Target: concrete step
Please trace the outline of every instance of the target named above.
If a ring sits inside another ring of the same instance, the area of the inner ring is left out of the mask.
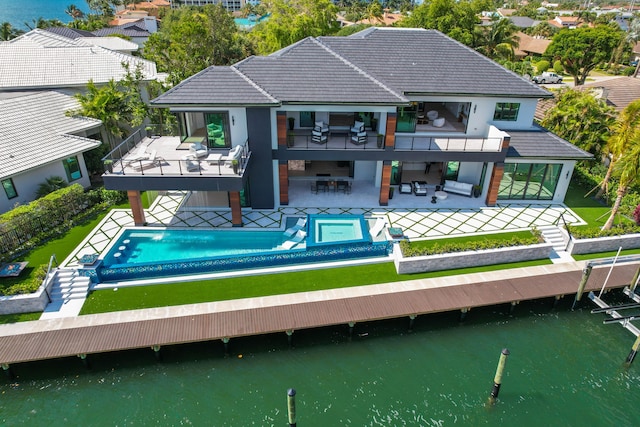
[[[566,247],[566,243],[562,231],[556,226],[544,226],[539,228],[545,241],[552,244],[553,249],[557,251],[565,251]]]

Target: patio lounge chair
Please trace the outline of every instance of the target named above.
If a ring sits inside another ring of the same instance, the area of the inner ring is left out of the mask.
[[[139,146],[139,147],[137,152],[129,157],[124,158],[125,164],[126,165],[128,165],[134,162],[148,159],[149,155],[150,154],[146,152],[147,147],[144,145]]]
[[[283,234],[288,237],[292,236],[298,231],[302,229],[306,226],[306,217],[301,217],[303,218],[299,218],[297,222],[291,227],[286,230],[285,230]]]
[[[425,181],[413,181],[413,190],[415,195],[418,196],[426,196],[427,194],[427,182]]]
[[[190,145],[189,149],[191,154],[195,156],[196,158],[205,157],[208,155],[208,148],[200,143],[198,142],[199,143],[194,143]]]
[[[411,194],[412,192],[412,185],[409,183],[403,182],[405,183],[401,183],[399,189],[400,194]]]
[[[377,218],[376,222],[375,222],[374,226],[369,229],[369,232],[372,238],[373,238],[377,237],[384,228],[386,224],[386,221],[382,218]]]
[[[306,236],[306,232],[302,230],[298,230],[293,237],[283,243],[280,247],[287,250],[291,249],[298,244],[304,240]]]
[[[242,145],[237,145],[230,150],[226,156],[221,156],[220,161],[225,161],[225,166],[232,167],[233,163],[234,160],[239,161],[242,155],[242,149],[243,149]]]
[[[143,170],[152,167],[156,166],[159,159],[156,158],[157,153],[156,150],[152,150],[152,151],[147,159],[133,162],[132,167],[133,169],[138,170]]]

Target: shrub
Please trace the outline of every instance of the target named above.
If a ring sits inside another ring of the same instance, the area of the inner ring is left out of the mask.
[[[11,295],[26,294],[32,293],[38,290],[46,276],[48,266],[43,264],[35,268],[29,279],[20,281],[9,286],[4,289],[0,288],[0,293],[7,296]]]
[[[558,60],[553,63],[553,68],[556,73],[561,75],[562,74],[564,73],[564,68],[562,65],[561,61]]]
[[[540,73],[545,72],[549,70],[550,65],[549,61],[543,60],[542,60],[538,62],[537,61],[536,68],[539,74]]]
[[[603,230],[599,227],[569,226],[568,230],[574,238],[582,239],[602,237],[618,236],[628,234],[640,233],[640,227],[632,223],[621,223],[608,230]]]
[[[489,239],[473,241],[455,242],[447,242],[446,239],[435,243],[428,247],[413,245],[408,241],[401,241],[400,246],[403,256],[408,257],[425,256],[430,255],[470,251],[475,251],[501,248],[506,247],[523,246],[541,243],[543,240],[539,230],[533,228],[531,237],[522,237],[514,236],[509,239],[503,239],[493,240]]]

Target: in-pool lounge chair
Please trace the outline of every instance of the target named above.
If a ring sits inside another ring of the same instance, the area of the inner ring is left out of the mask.
[[[299,218],[297,222],[291,227],[286,230],[285,230],[283,234],[288,237],[292,236],[298,231],[302,229],[306,226],[306,218],[302,217],[303,218]]]
[[[373,226],[369,230],[369,232],[372,238],[373,238],[377,237],[384,228],[386,224],[386,221],[382,218],[378,218]]]
[[[283,243],[282,242],[281,248],[287,250],[291,249],[298,244],[304,240],[306,236],[306,232],[303,230],[298,230],[294,235],[293,237]]]

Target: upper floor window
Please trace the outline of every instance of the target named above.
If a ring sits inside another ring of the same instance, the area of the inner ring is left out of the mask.
[[[494,114],[494,120],[509,121],[515,121],[517,120],[520,103],[497,103]]]
[[[82,176],[77,156],[74,156],[63,160],[63,164],[67,177],[68,182],[72,182],[72,181],[80,179]]]
[[[8,199],[11,199],[17,197],[18,195],[13,182],[11,178],[7,178],[9,179],[2,180],[1,182]]]
[[[231,142],[229,124],[229,117],[227,112],[222,112],[220,113],[206,113],[205,117],[207,137],[209,148],[227,148],[231,146]]]

